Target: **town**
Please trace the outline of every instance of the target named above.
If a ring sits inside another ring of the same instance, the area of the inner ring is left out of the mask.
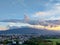
[[[35,35],[37,34],[33,35],[35,34],[26,34],[28,35],[24,34],[26,35],[22,34],[21,35],[19,34],[13,34],[9,35],[1,34],[0,37],[0,45],[59,45],[60,43],[60,42],[57,41],[60,40],[60,38],[59,40],[60,36],[56,35],[55,36],[51,36],[45,35],[46,36],[40,35]],[[56,36],[57,36],[57,37],[56,38]],[[56,41],[53,41],[54,40]]]
[[[25,34],[19,35],[21,34],[16,34],[6,35],[2,34],[1,36],[0,34],[0,45],[19,45],[24,43],[24,41],[26,41],[30,39],[32,37],[38,37],[35,35],[30,35],[32,34],[28,35],[30,34],[24,35]]]

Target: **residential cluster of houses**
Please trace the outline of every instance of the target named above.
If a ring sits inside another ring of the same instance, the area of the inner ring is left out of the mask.
[[[0,42],[3,42],[3,43],[0,43],[0,45],[4,45],[4,41],[8,40],[7,41],[10,41],[11,42],[6,44],[6,45],[16,45],[18,43],[18,44],[23,44],[24,43],[24,41],[28,40],[29,38],[33,37],[33,35],[17,35],[16,33],[15,35],[0,35]],[[35,36],[35,35],[34,35]]]

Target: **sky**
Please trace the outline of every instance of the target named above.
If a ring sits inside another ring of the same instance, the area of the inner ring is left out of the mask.
[[[60,19],[60,0],[0,0],[0,20],[9,19],[23,19],[24,17],[24,15],[28,15],[30,18],[31,19],[39,19],[52,20]]]

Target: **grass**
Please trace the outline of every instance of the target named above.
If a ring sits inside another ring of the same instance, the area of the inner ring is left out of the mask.
[[[60,43],[60,39],[46,39],[54,42],[56,42]]]
[[[56,43],[60,43],[60,39],[45,39],[51,41],[52,41],[53,45],[56,45]]]

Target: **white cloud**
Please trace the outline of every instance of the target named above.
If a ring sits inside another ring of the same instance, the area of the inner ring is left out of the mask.
[[[60,17],[55,17],[53,16],[48,19],[46,20],[60,20]]]
[[[40,12],[42,11],[34,13],[33,16],[34,17],[38,18],[39,17],[45,17],[43,18],[51,16],[50,18],[48,19],[58,19],[60,17],[60,7],[60,3],[57,3],[55,4],[51,7],[53,8],[47,11],[44,11]],[[59,16],[58,18],[56,17],[51,17],[53,16],[57,16],[58,14]]]

